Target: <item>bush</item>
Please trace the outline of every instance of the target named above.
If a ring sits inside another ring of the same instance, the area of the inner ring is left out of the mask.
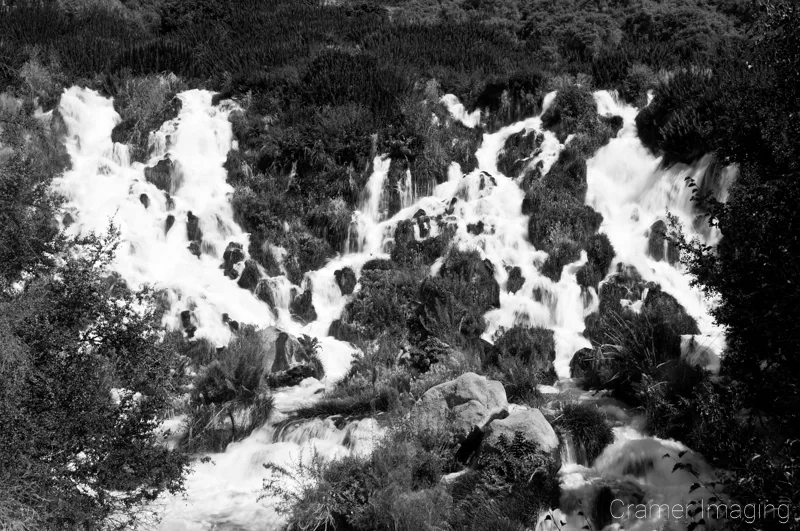
[[[364,338],[373,339],[382,334],[391,334],[403,335],[406,323],[412,312],[412,303],[416,296],[419,282],[415,275],[408,271],[395,269],[374,269],[378,267],[391,266],[391,262],[372,261],[364,265],[359,281],[361,288],[346,305],[341,317],[341,322],[358,333]]]
[[[495,343],[495,347],[501,359],[507,357],[518,358],[524,363],[539,371],[543,382],[552,383],[551,381],[547,381],[552,371],[552,363],[555,359],[555,344],[553,331],[545,328],[530,328],[517,325],[501,334]]]
[[[605,234],[595,234],[589,238],[587,249],[587,264],[579,270],[576,276],[578,284],[585,288],[593,287],[597,287],[604,278],[608,272],[616,252]]]
[[[559,90],[553,103],[542,117],[542,125],[546,128],[554,131],[560,142],[564,142],[568,134],[586,133],[590,134],[594,132],[598,124],[597,107],[589,87],[573,84]]]
[[[575,403],[565,403],[562,408],[558,419],[555,423],[555,427],[570,434],[576,446],[584,451],[587,460],[585,464],[590,465],[602,452],[604,448],[614,442],[614,434],[606,418],[597,408],[587,404]]]

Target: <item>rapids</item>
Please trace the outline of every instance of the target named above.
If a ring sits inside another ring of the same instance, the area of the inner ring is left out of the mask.
[[[390,160],[377,155],[344,253],[305,277],[303,287],[311,287],[318,319],[304,326],[292,320],[287,307],[291,284],[284,276],[271,280],[278,296],[276,312],[221,273],[222,252],[230,241],[248,248],[248,236],[234,220],[230,197],[233,192],[223,167],[228,151],[236,148],[227,116],[237,108],[231,101],[212,106],[212,93],[196,90],[180,93],[182,107],[178,116],[150,135],[151,157],[147,164],[130,163],[126,146],[111,142],[111,130],[120,121],[111,101],[88,89],[72,88],[64,92],[59,108],[68,128],[67,146],[73,167],[53,185],[66,198],[65,211],[76,221],[65,229],[71,234],[104,233],[112,219],[123,240],[113,268],[131,286],[148,284],[165,291],[170,310],[165,326],[180,328],[180,311],[192,309],[197,319],[198,335],[224,345],[231,335],[221,315],[260,326],[276,325],[295,335],[308,334],[320,338],[327,381],[306,380],[300,387],[276,392],[277,421],[345,374],[355,352],[352,346],[326,336],[331,322],[338,318],[347,301],[335,283],[334,272],[346,266],[357,272],[371,258],[386,257],[396,224],[422,209],[432,218],[440,214],[458,226],[453,244],[478,251],[492,263],[501,289],[500,307],[487,313],[485,339],[492,342],[500,330],[518,324],[547,327],[555,331],[557,357],[555,363],[562,390],[570,388],[569,362],[575,351],[591,345],[582,335],[585,317],[597,309],[597,292],[582,293],[575,276],[587,255],[565,267],[557,283],[540,274],[538,268],[548,256],[528,243],[527,218],[520,210],[524,194],[513,177],[498,172],[497,158],[509,136],[523,130],[543,134],[544,142],[529,162],[547,172],[564,146],[543,126],[538,115],[485,135],[476,155],[479,167],[465,176],[457,164],[451,165],[447,180],[434,188],[430,196],[417,197],[410,172],[400,183],[401,210],[388,220],[383,205]],[[721,348],[723,337],[708,315],[709,304],[679,268],[647,256],[647,230],[668,212],[677,216],[691,234],[713,244],[719,235],[698,225],[685,176],[703,182],[710,159],[665,170],[638,140],[634,121],[637,109],[619,102],[608,91],[594,94],[600,114],[623,116],[624,125],[617,135],[588,161],[586,202],[605,217],[600,230],[608,235],[616,251],[615,263],[633,264],[644,278],[658,283],[697,319],[702,335],[686,344]],[[318,455],[324,459],[369,451],[383,430],[368,418],[338,430],[330,421],[314,420],[279,430],[273,422],[193,467],[184,497],[163,498],[154,508],[163,515],[162,530],[257,530],[278,528],[282,520],[268,500],[259,500],[259,489],[267,473],[262,464],[292,465]],[[691,479],[666,471],[663,453],[683,451],[682,444],[643,436],[630,425],[636,420],[623,412],[627,424],[616,427],[617,439],[594,463],[577,464],[579,452],[567,452],[561,475],[569,530],[585,525],[575,514],[599,483],[630,481],[651,500],[683,500]],[[176,167],[168,195],[146,180],[144,170],[167,156]],[[456,120],[475,128],[481,113],[468,114],[455,96],[441,98]],[[190,211],[198,219],[204,242],[199,257],[190,252],[187,225]],[[519,266],[526,283],[513,295],[505,289],[508,267]],[[721,197],[735,174],[728,170],[716,185]],[[487,228],[480,236],[469,233],[466,225],[482,221]],[[689,453],[698,470],[710,474],[700,458]],[[544,98],[545,109],[554,102],[555,92]],[[165,231],[168,216],[174,216],[174,226]],[[430,268],[435,275],[442,259]],[[543,294],[536,302],[533,291]],[[433,223],[431,237],[439,228]]]

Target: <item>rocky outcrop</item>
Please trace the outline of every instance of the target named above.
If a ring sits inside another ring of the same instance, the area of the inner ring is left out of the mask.
[[[357,283],[357,279],[353,269],[346,267],[342,269],[334,271],[335,280],[340,289],[341,293],[344,295],[348,295],[352,294]]]
[[[470,372],[462,375],[454,380],[437,385],[428,390],[414,406],[411,413],[413,421],[421,428],[439,429],[443,426],[450,426],[454,432],[465,436],[472,432],[474,426],[482,427],[496,418],[506,416],[508,405],[505,391],[501,383]]]
[[[516,432],[520,432],[524,435],[525,439],[535,443],[540,450],[546,452],[551,452],[557,449],[559,445],[559,440],[553,428],[538,409],[531,409],[515,405],[509,415],[502,419],[493,420],[484,431],[484,445],[490,448],[495,447],[502,435],[509,441],[513,440]]]
[[[224,272],[225,275],[232,279],[236,279],[239,275],[239,271],[234,267],[245,259],[245,255],[243,249],[242,244],[235,242],[229,242],[223,254],[223,263],[220,267]]]
[[[658,220],[650,227],[648,237],[648,255],[658,261],[666,261],[672,265],[678,262],[680,253],[676,243],[667,238],[667,228],[666,223],[662,220]]]
[[[144,174],[146,181],[154,185],[159,189],[168,193],[171,192],[172,182],[172,173],[174,169],[174,164],[168,157],[159,161],[155,166],[149,167],[145,167]]]
[[[307,288],[303,293],[293,298],[290,307],[291,314],[300,320],[307,323],[316,320],[317,314],[313,302],[313,297],[311,289]]]
[[[187,214],[186,228],[187,226],[187,237],[190,242],[189,249],[192,254],[199,257],[201,253],[201,246],[203,233],[200,227],[200,219],[190,211]]]
[[[509,293],[515,293],[525,284],[525,279],[522,275],[521,268],[518,266],[513,266],[508,272],[508,279],[506,283],[506,288]]]
[[[323,377],[322,367],[318,364],[314,363],[306,350],[297,338],[275,327],[270,327],[259,331],[259,341],[263,349],[263,368],[269,385],[275,387],[297,385],[304,379],[310,377],[319,378]]]
[[[249,259],[245,261],[245,265],[238,282],[238,287],[254,292],[261,278],[261,274],[258,267],[258,264],[253,260]]]

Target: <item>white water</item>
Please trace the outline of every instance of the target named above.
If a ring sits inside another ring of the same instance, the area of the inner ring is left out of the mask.
[[[180,95],[184,105],[178,118],[165,124],[153,138],[155,152],[150,167],[167,153],[179,169],[171,190],[175,208],[170,211],[164,194],[144,179],[144,165],[127,163],[127,149],[110,141],[111,130],[119,119],[110,102],[91,91],[72,88],[62,96],[61,109],[70,133],[68,145],[74,168],[55,184],[68,199],[66,207],[76,219],[69,232],[103,231],[113,216],[124,241],[114,267],[132,286],[147,283],[167,290],[171,307],[168,326],[179,328],[179,312],[193,308],[200,335],[225,344],[230,334],[220,315],[227,312],[233,319],[262,326],[277,324],[292,333],[319,336],[329,384],[347,371],[354,349],[325,335],[331,322],[339,316],[347,301],[334,281],[334,271],[349,266],[357,272],[369,258],[382,257],[398,223],[423,208],[431,219],[440,214],[457,226],[454,244],[465,249],[476,249],[492,263],[501,288],[500,307],[487,313],[486,339],[492,341],[502,329],[518,324],[547,327],[555,331],[557,372],[561,378],[569,378],[569,362],[574,352],[590,344],[582,335],[585,316],[597,309],[597,296],[593,289],[583,294],[574,276],[587,257],[565,267],[557,283],[541,275],[538,269],[548,256],[528,243],[528,218],[520,212],[523,195],[515,180],[497,171],[497,156],[510,135],[526,129],[545,135],[540,152],[529,161],[547,173],[563,147],[551,132],[543,131],[539,116],[530,118],[483,136],[476,170],[465,176],[456,163],[450,167],[447,181],[435,187],[431,195],[416,199],[409,175],[402,183],[402,210],[386,220],[382,197],[389,169],[389,158],[376,156],[359,211],[354,214],[354,252],[338,257],[305,277],[304,287],[311,286],[318,320],[303,326],[291,320],[284,300],[275,316],[266,305],[224,275],[219,267],[226,244],[234,240],[247,250],[247,236],[233,220],[223,163],[233,144],[228,118],[232,105],[211,106],[211,93],[193,90]],[[634,108],[618,104],[607,92],[595,95],[601,113],[621,114],[625,124],[619,135],[589,161],[587,203],[605,216],[601,231],[607,233],[617,253],[615,261],[635,265],[645,279],[656,281],[696,318],[707,341],[720,336],[708,317],[708,306],[683,273],[671,265],[648,258],[646,230],[669,209],[691,228],[694,214],[684,175],[701,176],[708,161],[664,171],[636,138]],[[324,459],[367,450],[381,431],[369,420],[338,430],[329,422],[315,421],[279,433],[270,425],[212,457],[212,463],[197,463],[187,482],[187,497],[161,500],[164,530],[273,529],[282,521],[266,501],[259,502],[257,492],[266,473],[261,465],[267,461],[287,466],[316,449]],[[564,471],[565,487],[578,499],[596,477],[619,477],[619,462],[638,452],[654,455],[673,443],[643,437],[628,429],[591,470],[570,464]],[[312,399],[324,385],[312,380],[297,388],[276,394],[279,416]],[[185,221],[189,211],[199,217],[205,244],[200,259],[189,252]],[[635,480],[657,498],[670,490],[675,477],[653,472]],[[526,283],[514,294],[506,291],[506,266],[519,266]],[[468,115],[456,100],[442,99],[465,125],[477,126],[479,114]],[[481,236],[468,233],[466,225],[483,221],[485,229]],[[286,295],[291,286],[285,278],[272,279]],[[176,217],[175,225],[165,235],[164,226],[168,213]],[[144,192],[151,199],[146,209],[138,197]],[[445,213],[453,197],[458,197],[451,215]],[[433,222],[430,237],[437,235],[440,228]],[[545,108],[553,103],[554,93],[545,98]],[[541,303],[534,300],[534,292],[541,293]]]

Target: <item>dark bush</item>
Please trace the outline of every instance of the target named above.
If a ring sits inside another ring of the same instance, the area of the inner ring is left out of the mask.
[[[585,452],[586,465],[591,465],[600,454],[604,448],[614,442],[614,434],[606,418],[597,408],[587,404],[575,403],[567,403],[562,407],[560,415],[555,423],[555,427],[570,434],[576,446]]]

